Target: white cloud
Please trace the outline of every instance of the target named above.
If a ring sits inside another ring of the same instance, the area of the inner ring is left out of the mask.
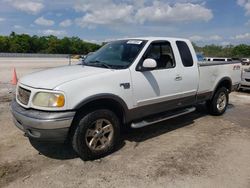
[[[67,32],[63,30],[57,30],[47,29],[49,30],[43,30],[38,32],[41,33],[44,35],[49,35],[62,36],[67,34]]]
[[[54,21],[53,20],[45,19],[43,16],[38,18],[34,21],[35,24],[45,26],[50,26],[54,25]]]
[[[189,37],[190,40],[194,42],[196,42],[204,40],[204,37],[198,35],[194,35],[194,36]]]
[[[59,25],[63,27],[68,27],[72,25],[72,21],[69,19],[65,19],[67,20],[62,21]]]
[[[219,41],[223,39],[221,36],[217,35],[213,35],[211,36],[207,39],[214,41]]]
[[[224,38],[218,35],[204,36],[202,36],[198,35],[194,35],[194,36],[189,37],[190,40],[194,42],[212,42],[224,40],[222,39]]]
[[[250,40],[250,33],[244,33],[246,34],[241,34],[237,35],[234,37],[233,38],[233,39],[238,40]]]
[[[245,0],[237,0],[237,3],[241,6],[243,6],[245,4]]]
[[[20,29],[24,28],[20,25],[14,25],[14,27],[13,25],[14,29]]]
[[[231,44],[231,43],[227,41],[224,41],[220,43],[222,46],[227,46]]]
[[[84,14],[81,18],[77,18],[75,22],[82,27],[92,27],[98,25],[120,25],[126,23],[137,23],[142,24],[146,22],[149,22],[153,24],[156,22],[159,23],[180,22],[207,21],[213,18],[213,14],[211,10],[206,8],[204,4],[186,3],[187,0],[180,1],[185,3],[178,3],[179,1],[172,3],[170,1],[166,1],[162,2],[155,0],[151,3],[145,0],[134,1],[130,0],[124,0],[119,2],[112,0],[103,0],[101,4],[99,0],[77,0],[75,6],[75,10],[79,12],[83,12]],[[189,0],[189,2],[198,1],[200,0]]]
[[[248,20],[245,24],[245,26],[250,26],[250,20]]]
[[[203,5],[188,3],[176,3],[175,5],[171,6],[168,4],[157,1],[155,1],[152,6],[145,7],[138,10],[136,14],[136,18],[140,23],[144,23],[145,21],[160,22],[166,23],[167,22],[182,22],[201,21],[208,21],[213,18],[213,16],[212,11],[202,6]]]
[[[246,15],[250,15],[250,0],[237,0],[237,2],[240,6],[244,7],[244,8],[246,11]]]
[[[0,17],[0,22],[2,22],[6,20],[5,18]]]
[[[117,4],[110,0],[102,0],[105,2],[100,3],[100,2],[96,0],[91,0],[93,1],[88,1],[84,3],[82,2],[84,1],[78,1],[80,2],[79,6],[76,6],[76,10],[84,12],[85,14],[84,16],[75,20],[77,24],[81,26],[82,27],[91,27],[97,25],[109,25],[113,24],[132,23],[133,21],[132,16],[134,9],[132,5],[126,4]]]
[[[43,3],[39,0],[3,0],[9,3],[10,5],[18,10],[28,13],[32,14],[36,14],[40,12],[44,7]]]

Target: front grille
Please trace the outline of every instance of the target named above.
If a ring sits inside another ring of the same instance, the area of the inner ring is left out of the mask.
[[[248,82],[250,82],[250,79],[244,79]]]
[[[26,105],[28,104],[31,92],[30,90],[25,89],[21,87],[18,88],[17,98],[22,104]]]

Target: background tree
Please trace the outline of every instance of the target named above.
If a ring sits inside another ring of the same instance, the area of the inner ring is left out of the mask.
[[[240,44],[242,45],[235,46],[232,51],[232,55],[236,57],[250,57],[250,46],[244,44]]]
[[[100,48],[104,43],[100,45],[88,42],[82,40],[78,37],[69,37],[59,38],[53,35],[47,36],[40,36],[42,37],[36,35],[32,36],[25,34],[17,34],[13,32],[8,36],[0,36],[0,52],[21,53],[38,53],[61,54],[88,54],[89,52],[93,52]],[[204,56],[211,57],[235,57],[239,58],[246,57],[250,57],[250,46],[245,44],[235,46],[231,45],[224,46],[214,45],[208,45],[201,47],[193,43],[196,52],[202,53]]]
[[[77,37],[65,37],[61,39],[56,37],[52,35],[48,36],[42,36],[40,37],[36,35],[32,36],[30,36],[26,34],[17,34],[13,32],[8,36],[0,36],[0,52],[19,53],[37,53],[60,54],[87,54],[87,53],[95,51],[100,48],[100,45],[87,42],[84,41]]]

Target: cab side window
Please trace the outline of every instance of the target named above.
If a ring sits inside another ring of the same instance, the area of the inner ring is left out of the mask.
[[[181,57],[183,65],[186,67],[192,67],[193,65],[194,64],[192,55],[188,46],[186,43],[187,42],[181,41],[177,41],[176,43]]]
[[[174,55],[173,54],[171,46],[169,42],[153,42],[150,46],[148,52],[147,50],[145,57],[144,55],[144,60],[148,58],[154,59],[157,63],[157,68],[155,69],[166,69],[175,67]]]

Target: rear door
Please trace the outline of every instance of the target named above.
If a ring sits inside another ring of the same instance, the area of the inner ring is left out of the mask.
[[[181,67],[182,67],[182,71],[178,73],[180,75],[182,79],[180,83],[181,87],[181,90],[179,90],[184,96],[188,98],[188,101],[184,101],[184,103],[182,104],[188,105],[192,104],[196,102],[196,95],[198,90],[199,82],[199,75],[198,64],[197,59],[195,55],[195,52],[191,43],[190,42],[182,41],[176,41],[177,50],[179,57],[177,57]]]

